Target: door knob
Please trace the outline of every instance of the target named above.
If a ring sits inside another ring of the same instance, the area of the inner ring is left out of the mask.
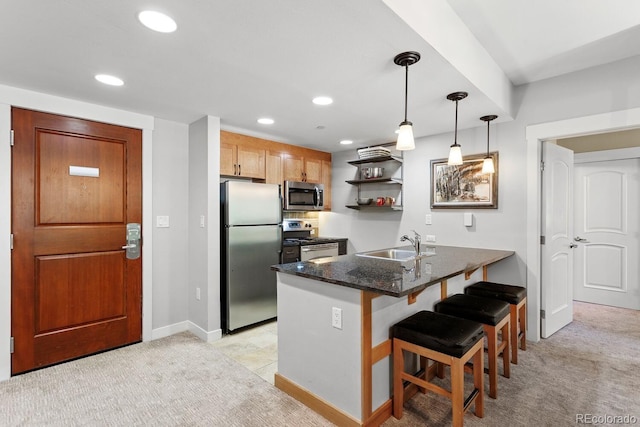
[[[578,236],[577,235],[574,239],[574,241],[579,242],[588,242],[588,240],[580,237]]]

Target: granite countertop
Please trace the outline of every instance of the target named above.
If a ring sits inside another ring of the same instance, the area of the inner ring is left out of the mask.
[[[301,262],[273,265],[271,269],[281,273],[295,275],[347,287],[398,297],[404,296],[468,271],[471,271],[513,255],[512,251],[433,245],[428,248],[435,248],[435,254],[421,257],[418,262],[411,260],[402,262],[369,258],[352,254]],[[398,249],[413,250],[413,246],[403,246]]]

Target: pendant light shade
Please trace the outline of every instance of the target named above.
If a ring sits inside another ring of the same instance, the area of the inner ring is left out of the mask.
[[[454,144],[451,145],[448,160],[448,165],[462,165],[462,157],[461,146],[457,142],[457,132],[458,110],[458,102],[468,96],[468,92],[455,92],[447,95],[447,99],[455,102],[456,107],[455,112],[455,121],[454,140]]]
[[[487,153],[485,159],[484,157],[482,172],[484,174],[490,174],[495,173],[495,166],[492,158],[489,153],[489,130],[490,122],[498,117],[497,115],[489,115],[479,118],[487,123]]]
[[[398,54],[394,57],[394,64],[405,67],[405,87],[404,120],[400,123],[396,147],[397,150],[411,150],[415,148],[414,135],[413,137],[412,123],[407,120],[407,109],[408,87],[408,67],[414,64],[420,60],[420,56],[419,52],[409,51]]]

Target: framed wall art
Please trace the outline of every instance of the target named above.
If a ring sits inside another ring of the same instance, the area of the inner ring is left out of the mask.
[[[488,154],[492,157],[496,173],[490,174],[482,174],[482,167],[486,154],[463,156],[463,165],[449,166],[446,159],[431,160],[431,209],[480,208],[498,208],[498,152],[492,152]]]

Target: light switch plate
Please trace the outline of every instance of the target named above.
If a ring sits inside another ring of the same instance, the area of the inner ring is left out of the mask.
[[[473,226],[473,214],[471,213],[464,213],[464,226],[469,227]]]
[[[170,226],[169,223],[169,216],[157,216],[157,222],[156,224],[157,228],[167,228]]]
[[[432,225],[432,215],[430,214],[426,214],[425,217],[425,224],[428,225]]]

